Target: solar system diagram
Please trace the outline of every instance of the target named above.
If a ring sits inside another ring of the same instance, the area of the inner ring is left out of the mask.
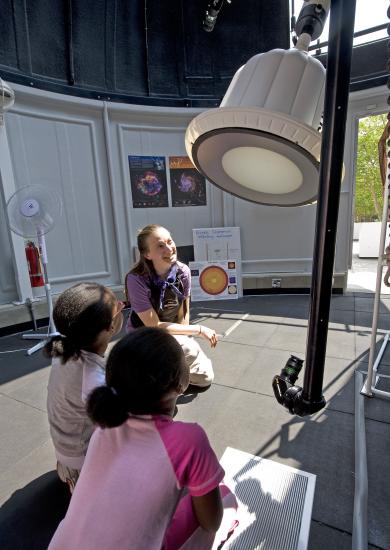
[[[227,299],[231,299],[242,296],[241,256],[240,227],[212,227],[210,228],[194,228],[193,232],[194,254],[195,262],[199,263],[203,262],[205,266],[218,266],[227,273],[227,286],[222,292]],[[207,271],[201,281],[207,292],[205,281],[206,277],[213,275],[216,285],[222,286],[222,281],[226,281],[226,276],[224,280],[220,271],[214,269],[211,271]],[[214,296],[218,297],[221,294],[217,293]],[[211,293],[208,295],[213,296]]]
[[[227,260],[218,262],[190,262],[192,286],[191,297],[191,301],[199,301],[229,299],[238,299],[238,293],[237,262],[234,260]]]

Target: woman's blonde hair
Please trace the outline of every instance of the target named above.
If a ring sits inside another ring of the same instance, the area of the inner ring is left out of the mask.
[[[140,256],[139,260],[136,263],[125,276],[125,293],[127,302],[129,302],[127,292],[127,276],[131,273],[139,275],[155,275],[155,272],[152,261],[147,259],[145,255],[148,251],[147,239],[158,230],[164,227],[157,224],[149,224],[139,231],[137,237],[137,245]]]
[[[152,261],[145,258],[145,254],[148,252],[149,248],[148,249],[147,239],[152,235],[159,229],[165,229],[161,226],[156,224],[149,224],[139,231],[137,238],[137,246],[139,251],[140,257],[137,262],[130,271],[130,273],[140,274],[138,275],[152,274],[154,273],[154,269]]]

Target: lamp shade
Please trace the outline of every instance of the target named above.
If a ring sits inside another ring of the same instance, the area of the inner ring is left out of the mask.
[[[206,111],[192,120],[187,129],[185,139],[187,153],[199,171],[210,181],[222,189],[236,196],[256,203],[280,206],[296,206],[315,202],[318,191],[318,173],[321,142],[320,125],[323,106],[325,79],[325,70],[321,63],[303,51],[294,48],[289,50],[278,49],[252,57],[234,76],[219,108]]]

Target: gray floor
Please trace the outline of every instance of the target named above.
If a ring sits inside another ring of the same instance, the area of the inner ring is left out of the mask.
[[[351,548],[354,482],[354,369],[366,370],[371,330],[373,294],[350,293],[332,298],[324,386],[327,407],[312,417],[300,418],[289,415],[274,399],[271,385],[272,377],[280,371],[291,353],[305,358],[309,298],[305,296],[266,296],[248,297],[235,301],[194,304],[192,308],[192,322],[202,322],[223,334],[241,321],[212,351],[207,350],[214,363],[216,378],[212,387],[203,394],[181,398],[177,419],[199,422],[204,427],[219,457],[229,446],[302,469],[317,475],[309,548],[313,550]],[[9,350],[25,348],[29,345],[16,335],[0,339],[0,421],[2,437],[0,456],[0,498],[3,505],[0,515],[0,537],[2,549],[44,549],[56,525],[66,509],[67,496],[54,474],[54,455],[48,432],[45,407],[48,361],[39,354],[27,358],[23,352],[3,353]],[[369,478],[369,542],[372,548],[390,549],[389,505],[390,501],[390,472],[387,467],[390,445],[390,401],[365,398]],[[379,324],[380,339],[390,327],[390,297],[382,296]],[[390,370],[390,348],[383,360],[384,369]]]

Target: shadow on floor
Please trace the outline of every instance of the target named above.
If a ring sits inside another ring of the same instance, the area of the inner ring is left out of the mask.
[[[7,383],[45,368],[50,365],[51,359],[45,355],[42,349],[30,356],[26,354],[27,349],[33,346],[36,342],[23,340],[21,334],[4,336],[0,338],[0,385]],[[117,334],[107,348],[107,355],[115,343],[126,334],[125,327],[128,312],[125,311],[123,324],[121,332]]]
[[[55,471],[51,471],[34,480],[24,487],[14,492],[11,496],[3,505],[0,511],[0,537],[2,550],[46,550],[58,524],[65,515],[70,500],[70,496],[67,486],[59,480]]]

